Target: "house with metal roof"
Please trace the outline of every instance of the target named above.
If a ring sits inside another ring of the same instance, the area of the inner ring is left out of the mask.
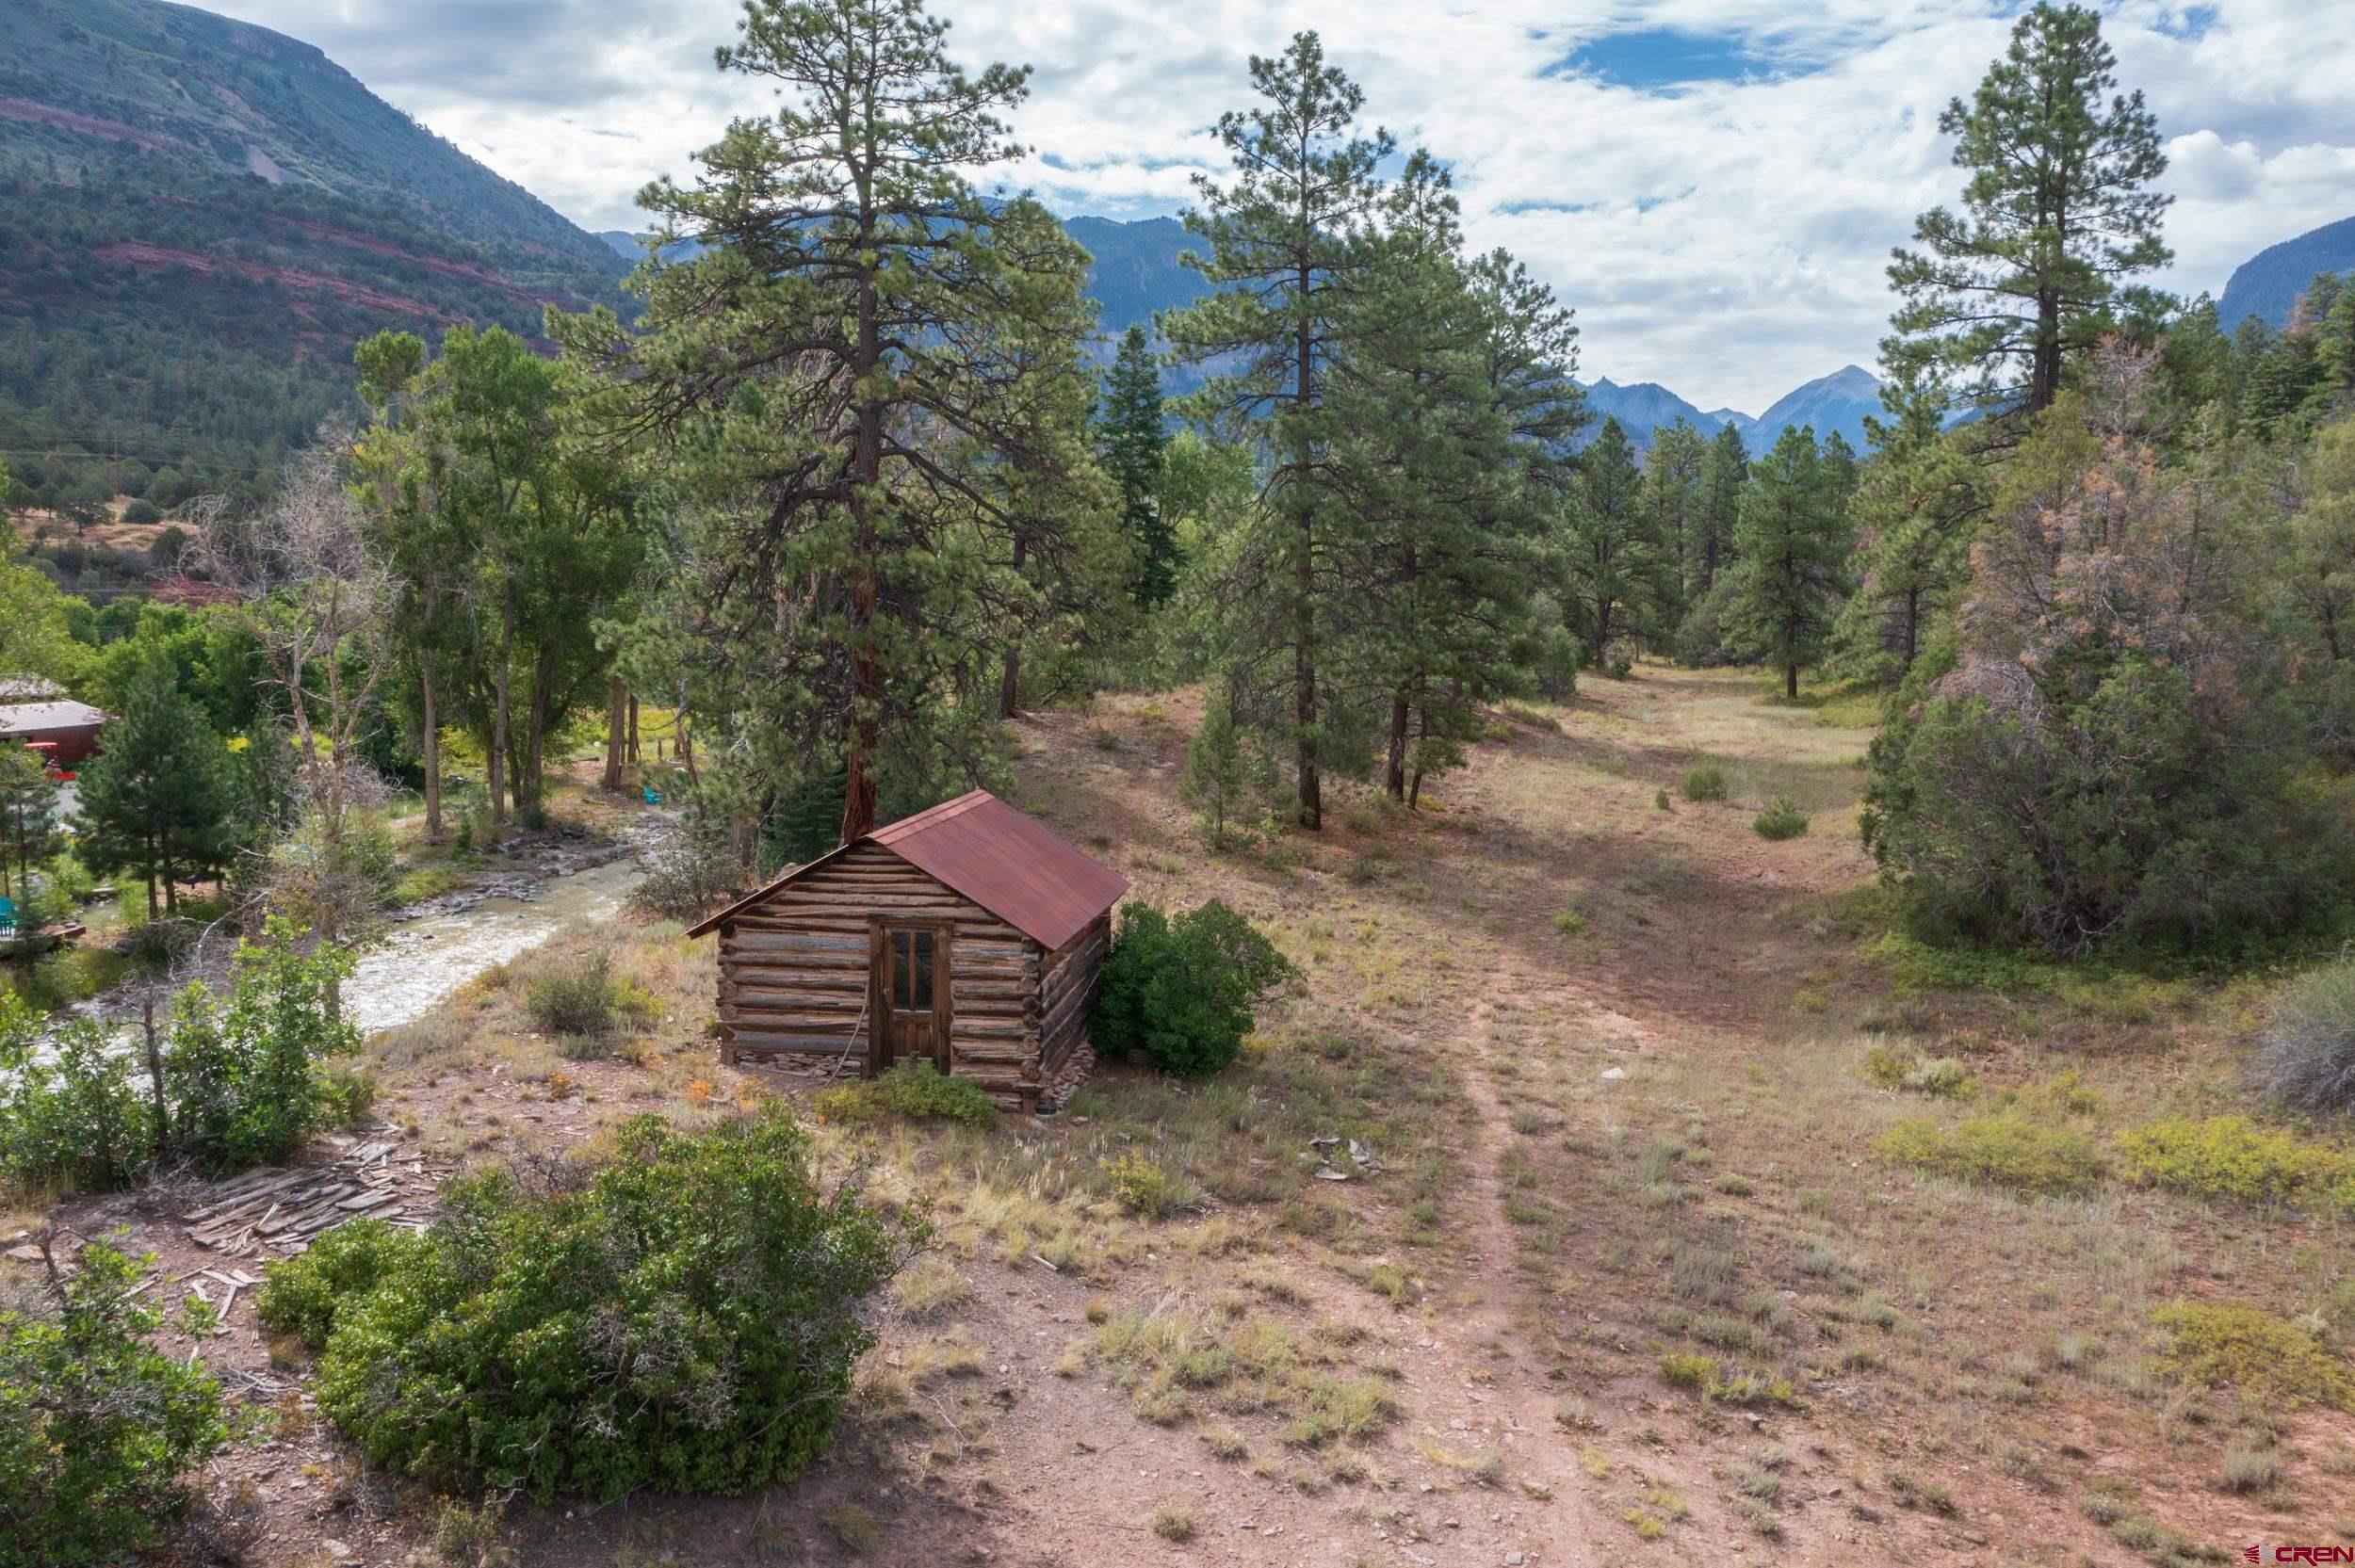
[[[877,830],[790,871],[702,921],[689,934],[719,933],[719,1055],[726,1062],[794,1061],[819,1065],[854,1060],[867,1077],[910,1059],[929,1060],[943,1074],[971,1078],[1006,1108],[1029,1111],[1084,1039],[1088,1010],[1111,938],[1111,913],[1129,883],[1019,811],[978,789]]]
[[[59,696],[50,698],[0,703],[0,745],[24,744],[32,747],[61,768],[70,769],[97,752],[100,734],[112,716],[98,708]]]

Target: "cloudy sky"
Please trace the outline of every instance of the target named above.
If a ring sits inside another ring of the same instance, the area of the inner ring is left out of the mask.
[[[1032,152],[1003,174],[1065,214],[1143,217],[1182,208],[1193,171],[1222,167],[1209,125],[1246,94],[1245,60],[1310,27],[1366,91],[1368,117],[1453,164],[1475,243],[1509,247],[1551,283],[1584,325],[1583,375],[1663,382],[1705,408],[1760,409],[1799,381],[1874,357],[1888,309],[1882,267],[1918,212],[1957,191],[1936,116],[2001,51],[2015,7],[1997,0],[934,0],[960,61],[1029,63],[1036,73],[1015,129]],[[684,171],[732,115],[762,109],[763,89],[714,71],[710,49],[732,35],[738,0],[203,0],[206,7],[316,42],[379,93],[590,229],[642,228],[633,192],[655,174]],[[2355,213],[2355,5],[2342,0],[2121,0],[2105,13],[2124,85],[2144,89],[2169,144],[2174,289],[2219,291],[2232,267],[2259,248]]]

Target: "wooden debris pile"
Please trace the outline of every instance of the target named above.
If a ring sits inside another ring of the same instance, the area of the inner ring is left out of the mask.
[[[350,1220],[365,1216],[413,1230],[422,1230],[431,1221],[441,1172],[429,1168],[420,1153],[400,1151],[398,1129],[387,1128],[356,1144],[330,1164],[293,1169],[263,1168],[205,1189],[205,1204],[181,1216],[193,1241],[235,1258],[267,1259],[305,1253],[314,1237]]]

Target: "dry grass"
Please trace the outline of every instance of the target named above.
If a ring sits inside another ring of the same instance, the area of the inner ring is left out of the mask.
[[[1165,902],[1222,897],[1268,930],[1303,972],[1226,1075],[1197,1086],[1109,1066],[1046,1125],[820,1131],[832,1165],[866,1160],[879,1198],[930,1203],[938,1247],[894,1287],[898,1317],[861,1386],[914,1424],[983,1362],[983,1348],[937,1329],[1002,1270],[1081,1282],[1093,1298],[1040,1345],[1064,1377],[1113,1383],[1143,1422],[1194,1431],[1214,1459],[1343,1481],[1421,1453],[1436,1485],[1494,1480],[1501,1462],[1481,1435],[1424,1436],[1420,1390],[1388,1375],[1407,1340],[1446,1335],[1491,1297],[1501,1328],[1484,1398],[1535,1385],[1561,1408],[1573,1479],[1638,1538],[1703,1528],[1805,1545],[1830,1526],[1866,1532],[1857,1554],[1894,1556],[1890,1531],[1958,1513],[2016,1557],[2031,1544],[1997,1499],[2027,1483],[2060,1499],[2035,1544],[2103,1558],[2207,1538],[2244,1498],[2341,1490],[2330,1455],[2355,1470],[2355,1427],[2326,1408],[2282,1414],[2280,1441],[2252,1439],[2265,1392],[2192,1384],[2163,1354],[2152,1315],[2179,1297],[2254,1305],[2341,1354],[2355,1338],[2355,1223],[2329,1215],[2224,1205],[2103,1178],[2049,1197],[1890,1166],[1874,1150],[1908,1115],[1946,1131],[1981,1114],[2080,1135],[2106,1156],[2132,1125],[2250,1111],[2236,1049],[2262,1015],[2266,988],[2013,971],[1963,990],[1941,954],[1891,956],[1852,831],[1866,714],[1847,698],[1814,707],[1764,703],[1755,677],[1644,669],[1475,751],[1469,771],[1434,780],[1417,815],[1337,788],[1325,838],[1264,833],[1227,855],[1203,854],[1147,765],[1183,741],[1145,698],[1104,698],[1022,761],[1023,801]],[[716,1071],[697,1035],[708,1011],[708,949],[667,934],[600,930],[550,945],[551,962],[598,950],[666,1006],[641,1059],[569,1064],[530,1030],[512,976],[495,976],[379,1048],[398,1093],[462,1146],[497,1115],[519,1141],[551,1136],[527,1110],[594,1126],[640,1109],[708,1117],[773,1082]],[[1474,1151],[1486,1148],[1508,1253],[1470,1286]],[[2077,1510],[2098,1477],[2081,1442],[2090,1430],[2126,1457],[2135,1496]],[[1659,811],[1654,799],[1704,757],[1725,769],[1727,800]],[[1814,818],[1805,838],[1762,842],[1748,817],[1781,794]],[[1162,1202],[1125,1206],[1110,1172],[1131,1156],[1167,1177]],[[1320,1181],[1324,1138],[1359,1140],[1381,1168]],[[1710,1367],[1679,1390],[1662,1382],[1663,1356]],[[1800,1460],[1768,1463],[1753,1416]],[[1803,1507],[1838,1473],[1843,1502]],[[1904,1071],[1876,1082],[1875,1049]],[[1474,1090],[1502,1108],[1484,1129]]]

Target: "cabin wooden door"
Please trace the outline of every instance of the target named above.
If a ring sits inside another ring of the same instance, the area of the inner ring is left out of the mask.
[[[869,1076],[906,1059],[929,1059],[944,1075],[950,1072],[951,923],[943,919],[877,919],[870,929],[870,1013],[875,1021],[868,1060]]]

